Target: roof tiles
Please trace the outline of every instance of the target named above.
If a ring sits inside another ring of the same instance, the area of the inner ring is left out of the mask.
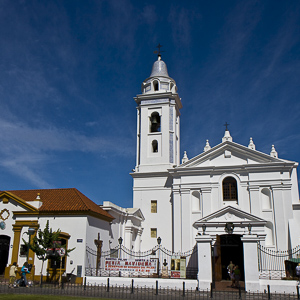
[[[108,220],[112,220],[113,218],[109,213],[105,211],[95,203],[75,188],[66,188],[62,189],[45,189],[23,190],[12,190],[8,192],[13,194],[26,201],[26,202],[35,201],[39,193],[40,201],[43,203],[39,210],[42,213],[73,213],[77,212],[86,213],[92,213],[102,217],[103,218]]]

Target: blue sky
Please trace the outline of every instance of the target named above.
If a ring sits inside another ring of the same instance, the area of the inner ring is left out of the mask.
[[[300,162],[300,1],[230,1],[132,1],[128,0],[68,1],[19,1],[1,0],[0,5],[0,98],[1,108],[0,131],[1,140],[0,155],[0,190],[75,187],[97,203],[109,200],[125,207],[132,206],[132,179],[129,173],[135,166],[136,134],[136,104],[132,98],[141,92],[141,84],[150,74],[156,55],[152,53],[159,42],[163,45],[162,59],[166,62],[170,76],[175,79],[183,105],[181,120],[181,157],[185,149],[190,158],[202,152],[208,138],[212,147],[220,143],[224,133],[224,122],[228,122],[233,141],[247,146],[251,136],[258,151],[270,153],[272,143],[281,158]]]

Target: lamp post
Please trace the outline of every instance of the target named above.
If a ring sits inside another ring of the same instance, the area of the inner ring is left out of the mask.
[[[160,250],[159,252],[160,248],[160,247],[162,239],[159,237],[157,238],[158,248],[158,270],[157,274],[159,278],[160,270]]]
[[[123,240],[123,239],[121,236],[118,240],[119,244],[119,258],[121,258],[121,247]]]
[[[206,227],[207,227],[206,224],[204,224],[202,225],[203,235],[205,235]]]
[[[252,226],[249,222],[248,227],[248,234],[251,235]]]

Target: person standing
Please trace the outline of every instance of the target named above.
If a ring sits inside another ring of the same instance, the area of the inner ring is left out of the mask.
[[[22,278],[24,281],[25,286],[28,287],[28,282],[26,276],[27,273],[30,273],[28,269],[28,262],[26,261],[23,265],[22,269],[21,267]]]
[[[15,261],[10,268],[9,275],[10,276],[9,283],[9,287],[12,287],[14,282],[15,282],[16,278],[16,274],[18,267],[17,269],[17,264]]]
[[[236,265],[234,269],[234,275],[235,283],[235,287],[239,287],[240,275],[240,270],[238,265]]]
[[[231,262],[233,261],[230,261],[230,263],[227,267],[229,278],[230,276],[231,283],[231,287],[233,287],[235,282],[234,281],[234,273],[233,273],[235,265]]]
[[[298,263],[298,265],[296,267],[296,276],[298,277],[298,281],[300,281],[300,263]]]

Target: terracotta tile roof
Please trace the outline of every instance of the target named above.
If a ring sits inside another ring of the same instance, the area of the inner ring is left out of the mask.
[[[95,203],[75,188],[67,188],[63,189],[46,189],[24,190],[15,190],[7,191],[19,197],[27,202],[36,200],[38,192],[40,196],[40,200],[43,203],[39,210],[42,213],[69,213],[73,214],[77,212],[79,214],[85,213],[88,214],[92,214],[99,217],[110,221],[114,219],[109,213],[105,211]]]

